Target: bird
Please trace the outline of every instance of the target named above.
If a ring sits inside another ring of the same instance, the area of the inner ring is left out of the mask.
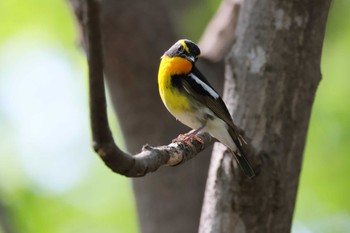
[[[209,83],[205,77],[195,65],[201,53],[199,48],[195,43],[188,39],[180,39],[174,44],[162,55],[158,73],[158,84],[160,96],[167,110],[179,121],[192,129],[191,134],[197,138],[195,135],[200,132],[207,132],[213,137],[226,146],[234,156],[244,173],[249,178],[253,178],[256,174],[246,156],[242,146],[246,142],[239,133],[224,102],[220,96]]]

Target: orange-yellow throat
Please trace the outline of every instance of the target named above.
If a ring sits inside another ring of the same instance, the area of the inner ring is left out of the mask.
[[[177,89],[172,85],[171,80],[172,76],[184,74],[184,75],[189,74],[192,68],[192,63],[184,58],[176,57],[172,57],[164,56],[161,61],[158,74],[158,82],[160,95],[163,102],[167,108],[173,115],[177,115],[177,113],[181,112],[190,108],[190,104],[185,96],[181,95]]]

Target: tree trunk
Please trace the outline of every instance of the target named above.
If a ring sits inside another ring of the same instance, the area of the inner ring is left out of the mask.
[[[221,146],[216,146],[212,157],[202,213],[200,227],[200,233],[215,232],[253,233],[258,232],[277,233],[290,232],[302,161],[302,157],[311,109],[316,89],[321,78],[320,67],[320,60],[327,16],[331,0],[296,0],[292,1],[270,0],[250,0],[243,3],[240,14],[236,36],[237,40],[226,61],[226,78],[224,98],[232,111],[235,123],[245,131],[245,135],[253,146],[262,161],[261,171],[258,177],[253,180],[245,180],[241,175],[237,166],[232,166],[232,157],[225,153]]]

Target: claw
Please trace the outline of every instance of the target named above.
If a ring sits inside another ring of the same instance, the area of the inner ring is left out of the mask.
[[[204,144],[204,141],[196,135],[194,134],[192,134],[192,138],[193,138],[197,141],[202,144]]]
[[[192,146],[191,139],[193,139],[197,141],[202,144],[204,144],[204,141],[195,134],[191,132],[184,134],[180,134],[177,138],[172,141],[175,142],[184,142],[189,145]]]

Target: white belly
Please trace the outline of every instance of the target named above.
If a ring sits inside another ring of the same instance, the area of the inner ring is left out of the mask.
[[[202,126],[200,121],[198,120],[197,115],[198,117],[197,113],[189,112],[171,112],[175,117],[178,120],[185,125],[193,129],[197,129],[201,127]]]

